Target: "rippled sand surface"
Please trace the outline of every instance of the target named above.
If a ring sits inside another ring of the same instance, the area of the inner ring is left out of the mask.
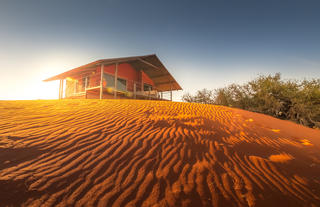
[[[203,206],[320,206],[320,131],[308,128],[260,114],[220,106],[160,101],[120,100],[56,100],[44,101],[0,101],[0,206],[188,206],[192,207]]]

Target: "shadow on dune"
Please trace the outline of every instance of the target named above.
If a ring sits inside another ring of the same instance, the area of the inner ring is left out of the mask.
[[[31,198],[36,198],[40,197],[43,193],[35,190],[28,189],[28,182],[24,179],[11,179],[9,180],[0,180],[0,187],[1,191],[0,196],[0,200],[1,206],[20,206],[24,203]],[[9,148],[0,148],[0,171],[4,169],[9,168],[13,166],[16,166],[27,161],[33,160],[40,156],[44,152],[34,147],[16,148]],[[22,138],[8,136],[10,137],[5,137],[9,140],[11,140],[14,142]]]
[[[31,160],[35,159],[43,153],[44,152],[35,148],[0,148],[0,170],[13,166],[15,166],[21,163]]]
[[[298,148],[295,145],[300,143],[291,138],[291,143],[282,142],[282,137],[275,133],[269,132],[267,129],[256,126],[239,125],[231,127],[232,123],[221,124],[221,121],[207,119],[203,117],[191,117],[193,118],[173,119],[163,119],[154,121],[153,126],[157,128],[173,128],[180,131],[179,133],[186,137],[185,141],[189,150],[193,153],[192,156],[182,162],[187,163],[191,166],[197,165],[197,162],[208,161],[210,167],[204,166],[205,170],[202,172],[205,178],[212,169],[219,177],[224,175],[232,187],[237,185],[235,179],[239,179],[244,186],[245,184],[244,179],[250,180],[246,183],[252,183],[250,187],[242,187],[240,192],[244,198],[248,191],[246,188],[252,188],[253,195],[260,195],[254,199],[255,206],[269,206],[275,203],[292,206],[302,206],[309,202],[319,202],[319,198],[308,195],[302,195],[300,190],[296,191],[291,185],[291,181],[296,182],[295,176],[316,178],[320,169],[318,165],[311,167],[317,158],[308,156]],[[283,153],[284,151],[294,156],[294,160],[287,163],[276,163],[268,161],[270,155]],[[218,194],[219,206],[235,206],[235,201],[222,195],[218,187]],[[235,174],[242,168],[247,170],[257,177],[260,183],[264,183],[262,188],[258,183],[254,178],[246,178],[239,174]],[[191,194],[192,205],[203,206],[203,198],[199,199]],[[176,181],[178,175],[174,176],[169,174],[168,178],[171,185]],[[237,198],[240,205],[253,205],[241,198]],[[284,178],[288,178],[287,183],[283,182],[281,187],[275,183]],[[311,184],[313,193],[320,191],[317,185]],[[208,188],[203,188],[204,192],[210,200],[210,192]],[[238,189],[233,189],[227,194],[237,194]],[[214,160],[208,160],[208,154],[213,154]],[[214,143],[214,150],[210,148],[208,143]],[[187,134],[186,131],[192,131],[194,134]],[[301,202],[301,197],[304,197],[305,203]],[[269,143],[263,142],[263,139],[267,139]],[[218,182],[214,185],[220,185]],[[202,124],[195,124],[200,122]]]
[[[0,187],[1,191],[0,196],[0,200],[1,206],[22,206],[22,204],[26,202],[28,199],[33,198],[38,198],[44,193],[34,190],[29,190],[27,186],[26,181],[22,179],[18,180],[0,180]]]

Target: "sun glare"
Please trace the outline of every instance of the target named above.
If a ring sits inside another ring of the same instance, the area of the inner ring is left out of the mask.
[[[66,80],[69,81],[73,81],[75,79],[70,78],[72,77],[67,77]]]
[[[59,95],[59,81],[52,81],[46,82],[42,81],[60,73],[64,71],[66,66],[65,62],[67,61],[62,60],[56,61],[52,60],[47,62],[40,65],[36,71],[30,78],[32,82],[25,93],[20,95],[18,99],[58,99]]]
[[[33,74],[32,80],[33,79],[34,84],[30,85],[30,89],[27,94],[23,99],[58,99],[59,95],[59,80],[46,82],[42,81],[53,76],[61,73],[68,69],[72,68],[74,66],[68,66],[71,64],[69,59],[64,58],[54,59],[51,58],[47,59],[45,58],[42,63],[38,66],[37,74]],[[72,78],[66,78],[69,80]]]
[[[54,81],[50,82],[41,82],[37,84],[34,85],[34,93],[29,95],[35,97],[31,99],[56,99],[58,98],[59,88],[59,82],[57,81]]]

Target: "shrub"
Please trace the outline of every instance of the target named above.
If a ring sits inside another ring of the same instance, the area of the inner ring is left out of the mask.
[[[296,80],[289,80],[285,81],[281,80],[281,75],[278,73],[273,76],[272,75],[264,76],[260,76],[253,80],[243,85],[233,84],[223,88],[212,90],[203,89],[197,92],[194,96],[188,93],[183,95],[182,100],[187,102],[191,102],[222,105],[239,108],[256,112],[267,114],[275,117],[294,121],[307,126],[320,128],[320,79],[298,81]]]

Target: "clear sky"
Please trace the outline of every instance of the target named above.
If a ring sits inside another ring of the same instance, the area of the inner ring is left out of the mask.
[[[192,92],[204,88],[212,89],[225,86],[231,83],[243,83],[261,74],[273,74],[280,71],[284,78],[320,78],[320,0],[224,0],[198,1],[152,0],[85,0],[0,0],[0,72],[1,76],[0,99],[41,99],[58,97],[58,82],[42,82],[42,80],[78,66],[103,58],[143,55],[155,53],[185,90],[174,95],[174,100],[179,100],[183,92]]]

